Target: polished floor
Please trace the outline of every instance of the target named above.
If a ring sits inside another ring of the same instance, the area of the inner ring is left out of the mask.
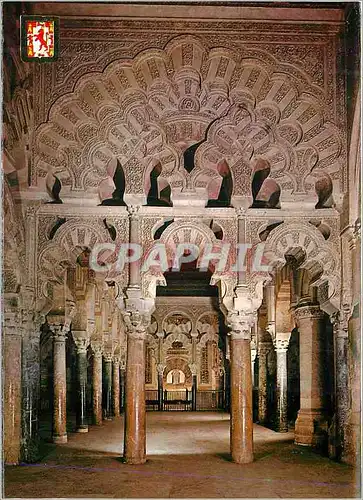
[[[120,459],[123,446],[123,418],[121,417],[97,427],[91,426],[88,434],[70,433],[68,444],[59,446],[48,445],[39,464],[5,468],[5,497],[38,498],[70,497],[87,498],[306,498],[344,498],[359,497],[358,476],[351,467],[334,462],[313,452],[307,448],[293,445],[293,433],[280,434],[258,425],[254,425],[254,439],[255,461],[247,465],[239,465],[229,462],[229,415],[224,413],[184,412],[149,412],[147,416],[147,448],[148,460],[145,465],[133,466],[122,463]]]

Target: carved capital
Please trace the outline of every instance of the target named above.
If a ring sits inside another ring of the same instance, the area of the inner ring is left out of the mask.
[[[104,352],[103,351],[103,356],[105,361],[108,362],[112,362],[113,358],[113,353],[108,351]]]
[[[338,311],[330,316],[330,320],[333,327],[334,336],[337,338],[348,338],[348,329],[349,319],[351,315],[351,308],[347,308],[340,311]]]
[[[324,317],[324,313],[323,312],[318,305],[309,305],[307,306],[297,307],[294,311],[296,321],[299,323],[303,320],[319,320],[323,318]]]
[[[101,358],[103,353],[103,342],[101,341],[91,341],[91,348],[93,352],[95,358]]]
[[[243,218],[245,215],[246,217],[246,209],[243,207],[239,207],[234,210],[236,210],[236,214],[238,219]]]
[[[191,371],[192,375],[197,375],[197,364],[195,363],[191,363],[190,362],[189,367]]]
[[[277,338],[274,344],[276,352],[286,352],[288,348],[289,344],[289,339],[282,339]]]
[[[136,339],[145,340],[147,333],[147,329],[150,324],[151,320],[151,315],[147,312],[143,312],[136,309],[131,310],[127,310],[122,313],[128,337],[132,339]]]
[[[55,342],[65,342],[66,340],[68,330],[65,330],[64,326],[61,324],[51,324],[49,326],[52,333],[54,343]]]
[[[76,346],[77,353],[79,354],[83,353],[83,354],[87,352],[87,349],[90,342],[90,339],[86,331],[73,331],[72,334],[73,339]]]
[[[157,371],[159,375],[163,375],[166,365],[165,364],[159,363],[158,365],[157,363],[156,369],[157,367]]]
[[[242,311],[230,311],[227,316],[227,325],[231,330],[229,334],[232,340],[247,340],[251,341],[251,329],[253,322],[253,314],[246,314]]]
[[[127,207],[127,210],[130,218],[138,218],[139,216],[139,214],[140,206],[136,205],[131,205]]]

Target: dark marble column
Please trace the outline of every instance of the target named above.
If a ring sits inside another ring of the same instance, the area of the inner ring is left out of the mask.
[[[192,376],[192,411],[196,411],[197,409],[197,376],[198,375],[194,374]]]
[[[92,390],[93,388],[92,397],[92,418],[93,424],[98,425],[102,425],[102,352],[103,348],[102,341],[92,341],[91,346],[93,353],[92,378]]]
[[[113,368],[112,377],[113,375],[112,384],[112,402],[113,414],[116,418],[120,416],[120,359],[116,356],[114,356],[113,361]]]
[[[158,381],[158,409],[159,411],[163,411],[163,374],[165,367],[164,365],[160,364],[157,365]]]
[[[349,345],[348,332],[348,315],[338,314],[332,318],[334,336],[335,354],[335,403],[336,429],[335,458],[340,459],[344,451],[345,433],[350,408],[349,385],[348,352]]]
[[[77,399],[76,422],[76,432],[83,433],[88,432],[87,405],[86,397],[87,395],[87,348],[89,344],[89,339],[86,335],[86,332],[74,331],[72,334],[76,346],[77,366]]]
[[[104,353],[104,359],[103,382],[103,397],[104,401],[103,406],[104,416],[104,420],[112,420],[112,353]]]
[[[230,370],[231,396],[230,443],[232,460],[239,464],[249,463],[253,461],[253,419],[252,386],[251,349],[250,350],[251,334],[251,323],[248,316],[241,314],[231,313],[227,319],[231,329],[230,336]]]
[[[125,426],[124,451],[124,459],[127,463],[134,464],[141,464],[146,462],[146,417],[145,394],[145,348],[146,332],[147,328],[150,323],[150,316],[134,310],[124,313],[124,317],[127,334],[127,356],[126,371]]]
[[[258,356],[259,358],[258,369],[258,420],[260,425],[264,425],[268,422],[267,405],[267,355],[272,348],[272,344],[264,343],[260,342],[258,349]]]
[[[14,311],[8,310],[5,305],[4,312],[3,335],[3,403],[3,459],[5,464],[14,465],[19,463],[21,448],[21,377],[22,355],[22,325],[19,313]]]
[[[122,413],[124,413],[125,409],[125,368],[123,365],[120,369],[120,405]]]
[[[276,373],[276,431],[281,432],[288,432],[287,405],[287,358],[288,340],[276,340],[275,344],[277,368]]]
[[[300,343],[300,408],[295,425],[295,440],[296,444],[308,445],[320,448],[324,444],[327,439],[327,419],[326,415],[324,373],[325,368],[324,361],[324,328],[323,313],[317,305],[299,307],[295,309],[295,316],[298,324]]]
[[[52,438],[54,442],[59,444],[67,442],[67,434],[66,425],[67,421],[66,410],[66,332],[64,328],[61,324],[54,324],[50,325],[53,336],[53,425]]]
[[[22,434],[21,453],[22,461],[30,463],[37,461],[39,458],[39,426],[38,421],[40,394],[40,328],[45,319],[34,312],[27,312],[23,317],[23,330],[24,332],[22,346]]]

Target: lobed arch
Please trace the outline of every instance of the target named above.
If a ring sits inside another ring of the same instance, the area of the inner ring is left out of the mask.
[[[321,308],[330,314],[339,309],[340,303],[340,255],[334,243],[326,240],[319,230],[310,224],[302,221],[285,223],[272,229],[265,241],[264,259],[274,275],[289,262],[290,256],[295,258],[298,268],[300,284],[300,292],[305,290],[306,283],[316,288],[316,292]],[[255,284],[268,280],[268,276],[263,277],[263,273],[255,272],[252,278]],[[305,278],[307,274],[309,277],[308,282]]]
[[[181,196],[182,189],[189,189],[207,202],[209,193],[215,192],[219,177],[218,166],[222,161],[227,164],[233,180],[232,203],[251,199],[252,162],[259,156],[271,164],[270,179],[280,187],[282,200],[292,200],[297,195],[313,203],[326,203],[314,187],[322,177],[331,181],[333,195],[338,197],[344,186],[344,165],[346,153],[340,130],[329,119],[328,104],[322,90],[312,83],[304,72],[296,66],[281,63],[274,57],[262,50],[244,48],[242,53],[222,47],[210,48],[202,38],[187,35],[174,37],[162,50],[147,49],[130,61],[118,60],[108,65],[103,72],[88,73],[79,79],[72,92],[57,99],[50,110],[48,122],[39,126],[35,135],[33,186],[51,171],[59,178],[69,195],[76,190],[95,192],[110,160],[116,156],[125,172],[125,194],[131,199],[145,201],[145,174],[152,157],[160,162],[166,180],[176,196]],[[184,168],[183,155],[188,147],[200,143],[195,154],[195,167],[188,173]],[[213,182],[214,188],[207,188]]]
[[[64,283],[66,269],[75,266],[77,262],[77,258],[87,250],[92,249],[96,243],[110,242],[110,238],[109,234],[104,228],[93,223],[87,223],[83,220],[77,219],[70,219],[60,226],[53,238],[49,241],[40,249],[37,260],[38,294],[42,297],[49,297],[50,288],[55,284],[59,285]]]

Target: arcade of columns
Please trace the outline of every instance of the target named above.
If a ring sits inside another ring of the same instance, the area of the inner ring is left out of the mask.
[[[264,242],[263,258],[270,271],[256,272],[250,267],[237,274],[212,270],[211,284],[219,287],[218,305],[226,325],[230,397],[232,459],[241,464],[253,461],[252,387],[258,371],[258,422],[269,423],[267,384],[271,359],[275,363],[276,397],[275,430],[287,431],[287,356],[289,343],[297,327],[300,365],[299,409],[295,426],[295,443],[328,449],[329,455],[354,464],[359,456],[360,414],[360,286],[359,275],[360,241],[360,102],[355,89],[352,109],[346,109],[344,73],[339,66],[342,56],[341,37],[346,36],[343,12],[316,10],[314,16],[328,16],[306,27],[303,11],[286,18],[283,27],[271,15],[266,23],[242,17],[254,14],[231,6],[226,20],[201,5],[193,36],[187,34],[192,22],[183,6],[165,6],[164,32],[158,37],[158,11],[141,21],[125,21],[116,10],[124,7],[106,6],[110,19],[82,18],[83,6],[62,28],[65,56],[54,67],[21,65],[15,49],[11,53],[13,64],[5,64],[4,259],[4,336],[4,462],[35,461],[37,456],[39,405],[39,354],[41,330],[50,330],[53,344],[53,440],[60,444],[66,440],[66,336],[72,336],[77,352],[77,430],[87,432],[85,400],[87,352],[93,352],[93,423],[97,425],[118,412],[120,391],[124,378],[125,422],[124,457],[128,463],[143,463],[146,457],[145,406],[145,344],[163,331],[151,327],[159,309],[156,287],[167,285],[161,269],[142,270],[136,261],[117,272],[112,251],[100,255],[104,270],[91,270],[87,258],[96,244],[140,243],[146,255],[160,242],[172,253],[178,243],[195,243],[200,249],[247,243],[254,250]],[[188,361],[193,377],[197,377],[196,356]],[[192,352],[198,347],[194,325],[191,331]],[[329,350],[333,353],[332,370],[326,369]],[[162,372],[162,354],[155,360]],[[198,151],[189,152],[198,141]]]

